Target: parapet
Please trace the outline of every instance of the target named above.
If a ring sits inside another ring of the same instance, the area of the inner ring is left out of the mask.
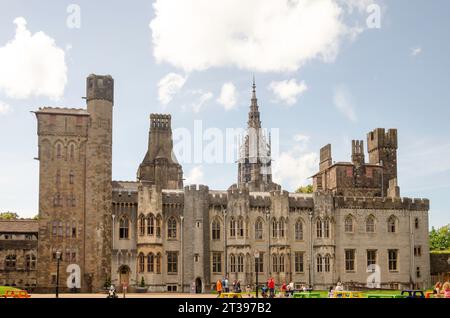
[[[114,104],[114,82],[113,78],[109,75],[98,75],[92,74],[87,77],[86,96],[87,102],[98,99],[101,100],[106,100]]]
[[[367,134],[367,139],[368,153],[376,149],[385,148],[390,148],[397,149],[398,147],[397,133],[397,129],[390,129],[386,132],[384,128],[377,128]]]
[[[170,130],[171,128],[171,115],[169,114],[158,114],[152,113],[150,116],[150,124],[151,130]]]
[[[296,196],[289,196],[289,207],[292,208],[309,209],[313,209],[314,207],[314,201],[312,197]]]
[[[353,197],[337,196],[334,201],[335,203],[335,208],[358,209],[368,209],[391,210],[429,211],[429,199],[409,198],[401,198],[379,197]]]

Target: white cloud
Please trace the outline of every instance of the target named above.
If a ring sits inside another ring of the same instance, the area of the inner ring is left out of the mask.
[[[202,166],[196,166],[191,169],[186,177],[185,182],[186,186],[188,184],[200,184],[204,183],[204,178],[203,180],[204,175],[203,168]]]
[[[354,108],[354,104],[352,95],[346,87],[342,85],[339,86],[334,89],[334,94],[333,98],[335,107],[346,117],[347,117],[350,121],[355,122],[357,121],[357,117]]]
[[[158,83],[158,98],[162,105],[166,105],[172,101],[174,95],[178,93],[179,91],[184,85],[187,79],[187,76],[183,77],[182,75],[174,73],[169,73],[161,79]]]
[[[284,1],[262,0],[233,0],[221,1],[199,0],[158,0],[154,1],[155,18],[149,23],[152,31],[153,53],[157,62],[165,62],[186,71],[203,70],[213,67],[234,66],[241,69],[266,72],[271,71],[279,72],[297,70],[308,61],[316,59],[329,62],[334,60],[344,39],[354,36],[353,22],[344,22],[348,9],[340,0],[290,0]],[[358,18],[365,17],[365,13],[360,13]]]
[[[296,103],[298,98],[305,92],[308,88],[304,81],[297,83],[296,79],[289,79],[291,80],[277,81],[272,81],[268,87],[275,95],[277,100],[285,103],[290,106]]]
[[[422,53],[422,48],[420,47],[414,47],[416,48],[411,48],[410,54],[412,55],[410,56],[416,56]]]
[[[1,101],[0,102],[0,115],[4,115],[10,112],[11,110],[11,109],[10,105],[5,103]]]
[[[317,171],[319,163],[319,158],[317,153],[308,151],[309,136],[298,134],[293,136],[293,140],[295,141],[294,145],[289,151],[283,152],[273,161],[273,175],[274,181],[282,184],[290,190],[294,190],[303,185],[311,183],[308,179],[310,177]]]
[[[15,98],[27,98],[31,96],[45,96],[55,100],[59,99],[63,95],[65,86],[67,82],[67,68],[65,60],[65,52],[55,44],[55,40],[50,37],[41,31],[32,34],[26,27],[27,22],[23,17],[19,17],[14,20],[16,27],[15,37],[4,46],[0,47],[0,90],[4,91],[8,97]]]
[[[235,108],[237,101],[237,94],[235,85],[231,82],[226,82],[228,83],[223,84],[219,98],[217,100],[218,103],[224,106],[225,110],[229,110]]]

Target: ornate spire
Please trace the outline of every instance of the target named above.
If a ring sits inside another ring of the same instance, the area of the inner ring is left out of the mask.
[[[253,74],[252,94],[250,109],[248,123],[248,128],[261,128],[260,114],[257,102],[256,93],[256,91],[255,78]]]

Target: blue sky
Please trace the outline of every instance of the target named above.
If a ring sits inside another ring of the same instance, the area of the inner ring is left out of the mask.
[[[450,187],[450,107],[450,42],[450,21],[447,17],[450,7],[449,1],[391,1],[353,0],[345,3],[339,0],[308,1],[246,2],[240,5],[238,1],[166,1],[156,13],[153,1],[0,1],[0,92],[0,210],[12,210],[27,218],[38,213],[38,161],[32,159],[37,155],[36,119],[30,112],[42,106],[84,107],[85,79],[90,73],[111,74],[115,80],[113,156],[113,179],[134,181],[137,168],[146,152],[150,113],[163,112],[172,114],[173,127],[193,129],[195,120],[201,120],[204,128],[224,129],[245,126],[250,101],[252,74],[256,77],[257,93],[263,126],[279,129],[279,158],[275,161],[274,176],[287,191],[310,181],[305,179],[316,171],[318,151],[324,144],[331,143],[334,161],[350,161],[351,139],[365,139],[366,133],[377,127],[397,128],[399,137],[398,164],[401,196],[431,199],[430,225],[437,226],[449,223]],[[237,167],[232,163],[182,163],[187,182],[202,182],[215,189],[225,189],[236,181]],[[381,9],[380,28],[368,28],[366,21],[373,11],[367,12],[367,7],[374,4]],[[17,53],[18,47],[7,44],[16,40],[16,28],[20,29],[30,47],[23,55]],[[70,4],[76,4],[80,19],[71,20]],[[19,72],[4,70],[17,65],[28,66]],[[79,28],[67,22],[80,21]]]

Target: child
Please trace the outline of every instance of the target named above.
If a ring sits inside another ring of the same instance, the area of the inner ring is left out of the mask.
[[[445,282],[442,288],[444,294],[444,298],[450,298],[450,282],[446,282],[446,284]]]

